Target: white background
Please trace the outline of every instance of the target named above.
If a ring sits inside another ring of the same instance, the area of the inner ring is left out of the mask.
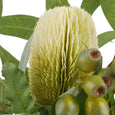
[[[2,16],[12,15],[19,14],[23,14],[30,15],[34,16],[39,17],[44,13],[46,9],[45,8],[45,0],[3,0],[3,12]],[[21,56],[24,46],[27,41],[19,38],[10,36],[2,35],[0,33],[0,45],[8,51],[19,60],[20,60]],[[101,7],[99,7],[94,13],[92,16],[92,17],[94,21],[97,32],[97,35],[104,32],[108,31],[112,31],[112,29],[108,23],[102,11]],[[113,42],[110,42],[101,48],[100,49],[101,52],[103,57],[103,67],[106,67],[108,64],[112,59],[115,54],[115,40],[111,41]],[[75,6],[80,7],[82,0],[69,0],[69,2],[71,6]],[[0,72],[2,66],[0,62],[0,64]],[[1,72],[0,75],[1,77]]]

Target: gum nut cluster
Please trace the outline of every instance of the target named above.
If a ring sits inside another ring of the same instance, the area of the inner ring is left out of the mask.
[[[79,71],[83,71],[87,73],[89,72],[94,72],[95,70],[99,68],[100,64],[101,64],[102,58],[100,51],[97,49],[94,48],[90,49],[86,49],[80,52],[77,58],[76,65],[78,67]],[[93,73],[92,74],[87,80],[86,78],[86,80],[83,84],[82,82],[82,86],[84,90],[89,96],[98,97],[103,96],[105,95],[107,91],[107,87],[103,79],[98,75],[93,75]]]
[[[78,67],[79,71],[89,72],[93,72],[92,74],[83,84],[82,82],[82,87],[88,96],[85,103],[85,109],[86,115],[109,115],[109,109],[108,105],[106,101],[106,100],[102,97],[106,95],[107,91],[108,88],[110,90],[114,87],[109,88],[112,84],[113,78],[115,77],[112,71],[113,70],[109,68],[105,69],[101,69],[97,75],[95,75],[93,74],[100,66],[102,61],[102,57],[100,51],[98,49],[92,48],[94,49],[86,49],[80,52],[77,58],[76,65]],[[82,65],[83,63],[84,65],[84,66]]]
[[[83,44],[86,44],[88,48],[98,48],[98,47],[95,28],[91,16],[87,12],[82,9],[81,9],[74,7],[56,7],[53,9],[51,9],[45,12],[40,18],[36,25],[30,50],[29,67],[29,81],[31,92],[31,94],[34,100],[37,104],[48,105],[52,103],[56,98],[65,92],[69,89],[74,86],[76,80],[79,80],[81,76],[82,78],[89,77],[92,73],[93,72],[85,73],[87,72],[78,71],[79,70],[77,66],[76,65],[76,61],[79,53],[86,48]],[[77,70],[78,72],[74,77],[74,81],[72,75],[74,74]]]
[[[79,71],[82,71],[87,73],[92,72],[92,75],[90,76],[82,83],[81,84],[82,87],[88,96],[85,102],[85,111],[86,115],[109,115],[109,108],[108,104],[104,98],[102,97],[106,95],[107,91],[108,84],[111,84],[111,82],[106,82],[106,79],[103,79],[105,75],[108,75],[112,77],[110,77],[112,80],[114,73],[113,75],[112,69],[103,70],[103,69],[99,71],[100,72],[96,75],[94,75],[94,73],[100,66],[102,61],[102,57],[100,52],[99,50],[94,48],[89,48],[91,49],[86,49],[81,51],[78,56],[77,58],[76,65],[78,67]],[[79,105],[75,97],[76,96],[74,96],[70,94],[65,94],[65,95],[58,99],[56,103],[55,110],[55,115],[78,115],[79,111]],[[84,64],[85,66],[81,65]],[[113,64],[112,62],[111,66]],[[77,109],[77,113],[76,111]]]

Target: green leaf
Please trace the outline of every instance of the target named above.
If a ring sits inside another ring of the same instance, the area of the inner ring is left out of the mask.
[[[38,110],[39,113],[40,111],[40,115],[49,115],[48,112],[48,110],[44,107],[40,107]]]
[[[0,103],[0,115],[2,112],[2,115],[5,114],[9,113],[7,111],[9,110],[10,106],[8,104],[1,102]]]
[[[26,44],[22,54],[20,64],[19,62],[19,67],[18,68],[24,72],[25,72],[27,64],[29,58],[30,50],[31,43],[33,36],[32,34],[31,36]]]
[[[24,72],[22,72],[22,71],[18,69],[18,67],[11,63],[8,63],[8,62],[4,64],[2,69],[2,73],[5,78],[5,87],[4,91],[6,95],[5,95],[8,100],[9,100],[11,104],[11,108],[10,113],[30,113],[37,112],[37,108],[36,108],[34,103],[30,95],[29,96],[29,92],[30,90],[29,85],[24,74]]]
[[[4,79],[3,81],[0,77],[0,113],[6,113],[7,109],[8,111],[9,106],[9,102],[5,97],[4,90],[5,86]]]
[[[3,102],[4,102],[4,82],[0,77],[0,114],[2,114],[6,113],[5,110]]]
[[[115,0],[100,0],[100,3],[105,16],[113,29],[115,30]]]
[[[15,57],[14,57],[7,51],[1,46],[0,47],[0,57],[2,61],[2,65],[3,64],[6,62],[14,63],[14,64],[18,66],[19,62]],[[27,80],[28,78],[27,67],[26,69],[26,73],[25,71],[26,76]],[[6,57],[6,55],[7,55],[7,56]]]
[[[76,97],[77,100],[79,104],[80,110],[79,115],[86,115],[85,112],[85,105],[84,105],[87,98],[87,94],[83,91],[85,90],[80,91],[80,92]]]
[[[5,115],[5,114],[7,112],[5,112],[0,109],[0,113],[1,115]],[[7,115],[8,115],[10,114],[6,114]]]
[[[93,12],[97,9],[100,4],[100,1],[98,0],[83,0],[82,5],[81,3],[81,8],[82,8],[88,12],[88,13],[93,14]]]
[[[10,62],[15,64],[18,65],[19,61],[14,57],[7,51],[3,48],[2,47],[1,45],[0,48],[0,57],[2,61],[2,65],[3,64],[6,62]]]
[[[70,6],[67,0],[46,0],[46,10],[50,9],[51,8],[52,9],[57,6]]]
[[[98,43],[99,47],[101,47],[112,40],[115,39],[115,31],[108,31],[110,32],[105,32],[101,34],[98,35]]]
[[[115,101],[114,96],[113,96],[110,102],[111,103],[111,107],[115,106]],[[115,109],[113,109],[112,112],[113,115],[115,115]]]
[[[0,18],[2,14],[2,10],[3,6],[2,0],[0,0]]]
[[[38,18],[32,16],[24,15],[14,15],[10,16],[5,16],[0,18],[0,34],[2,34],[14,36],[19,37],[24,39],[28,39],[33,32],[34,30],[34,26],[35,28],[36,23],[38,20]]]

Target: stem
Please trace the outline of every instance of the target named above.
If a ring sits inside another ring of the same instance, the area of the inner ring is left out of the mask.
[[[109,107],[110,109],[111,107],[111,103],[108,103]],[[112,115],[112,111],[110,111],[110,115]]]
[[[107,67],[110,67],[112,63],[115,58],[115,56],[114,56],[112,61],[111,61]]]
[[[112,107],[108,110],[111,111],[114,109],[115,109],[115,106]]]
[[[107,102],[108,103],[109,103],[114,94],[113,91],[109,98]]]
[[[88,49],[88,47],[82,40],[81,43],[86,47],[84,48]]]
[[[111,107],[111,105],[110,101],[114,94],[113,91],[109,98],[107,102],[109,105],[110,109],[108,110],[110,110],[110,114],[113,115],[112,112],[112,110],[115,108]]]
[[[1,103],[0,104],[1,109],[5,112],[5,109]]]
[[[1,101],[4,101],[4,86],[2,86],[1,97]]]

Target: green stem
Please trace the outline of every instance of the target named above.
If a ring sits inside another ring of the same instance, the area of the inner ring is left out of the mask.
[[[109,103],[114,94],[113,91],[109,98],[107,102],[108,103]]]
[[[1,101],[4,102],[4,86],[2,86],[2,92],[1,90],[2,94],[1,97]]]
[[[88,47],[82,40],[81,43],[86,47],[84,48],[88,49]]]

